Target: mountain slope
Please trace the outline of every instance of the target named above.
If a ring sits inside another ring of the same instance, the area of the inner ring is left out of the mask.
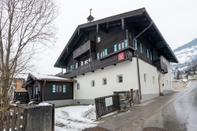
[[[197,64],[197,38],[188,43],[184,45],[179,47],[173,51],[179,61],[179,63],[177,64],[171,64],[171,65],[173,69],[177,67],[181,70],[185,70],[188,66],[192,66]]]

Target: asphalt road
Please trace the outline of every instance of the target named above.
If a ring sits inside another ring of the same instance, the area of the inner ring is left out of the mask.
[[[173,101],[156,113],[144,121],[144,122],[140,128],[138,126],[138,130],[149,131],[153,131],[154,128],[156,129],[154,131],[159,131],[159,129],[162,129],[164,131],[197,131],[197,81],[191,81],[188,87],[188,90],[187,90]]]

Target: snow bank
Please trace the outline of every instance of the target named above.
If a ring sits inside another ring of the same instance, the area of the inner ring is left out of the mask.
[[[51,104],[44,102],[39,103],[37,106],[46,106],[51,105]]]
[[[90,105],[88,106],[71,106],[59,108],[55,108],[55,131],[80,131],[86,128],[88,128],[96,126],[97,124],[97,123],[93,121],[96,119],[95,108],[94,106]]]
[[[81,115],[82,117],[94,120],[96,119],[95,108],[96,107],[92,105],[88,105],[90,106],[87,106],[85,110],[81,112]]]

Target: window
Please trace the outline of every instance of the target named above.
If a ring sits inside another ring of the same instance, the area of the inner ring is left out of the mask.
[[[77,83],[77,90],[80,90],[80,85],[81,84]]]
[[[150,52],[150,60],[152,60],[152,52]]]
[[[93,79],[91,82],[92,87],[96,86],[95,85],[95,81]]]
[[[97,53],[97,59],[101,58],[100,57],[100,53],[98,51]]]
[[[128,39],[124,40],[124,46],[127,47],[128,45],[128,41],[126,40]]]
[[[123,81],[123,77],[124,76],[120,75],[118,77],[118,83],[122,83]]]
[[[140,53],[143,53],[143,46],[141,42],[140,45]]]
[[[84,61],[81,61],[81,65],[82,67],[84,63],[82,62]]]
[[[147,58],[149,58],[149,52],[148,48],[146,52]]]
[[[125,48],[124,41],[122,43],[122,48]]]
[[[96,37],[96,41],[97,43],[101,42],[101,37],[99,36]]]
[[[115,44],[114,47],[114,52],[118,51],[117,50],[117,44]]]
[[[146,82],[146,74],[144,74],[144,82]]]
[[[74,65],[70,65],[70,69],[73,70],[74,69]]]
[[[103,85],[107,85],[107,79],[105,78],[103,78]]]
[[[190,74],[194,74],[194,71],[190,71]]]
[[[56,93],[56,85],[52,85],[52,93]]]
[[[133,45],[135,50],[137,50],[137,41],[138,40],[134,39],[134,45]]]
[[[63,93],[66,93],[66,85],[63,85]]]
[[[121,48],[121,44],[118,44],[118,50],[119,50],[123,49]]]
[[[75,67],[78,68],[78,62],[76,62]]]
[[[59,92],[59,85],[56,85],[56,92]]]
[[[105,56],[108,55],[108,49],[105,49],[104,52]]]
[[[155,83],[155,77],[151,78],[153,79],[153,83]]]
[[[59,85],[58,92],[62,92],[62,85]]]

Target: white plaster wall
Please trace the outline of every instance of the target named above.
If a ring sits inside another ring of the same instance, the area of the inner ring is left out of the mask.
[[[158,72],[161,76],[161,80],[160,84],[164,83],[164,86],[161,85],[162,90],[172,90],[172,78],[171,80],[172,76],[171,78],[170,62],[169,61],[164,58],[166,57],[161,56],[160,59],[164,61],[163,62],[167,65],[168,71],[168,73],[164,74],[163,74],[159,72]]]
[[[159,94],[158,81],[158,73],[157,68],[139,59],[139,66],[140,72],[141,88],[141,92],[143,95],[146,94]],[[146,83],[144,79],[145,76],[144,76],[146,73]],[[154,80],[153,82],[153,78],[154,76]]]
[[[120,90],[129,90],[133,88],[134,90],[138,89],[137,67],[136,63],[136,60],[135,57],[132,61],[128,61],[122,62],[118,64],[115,66],[110,66],[103,69],[99,69],[92,72],[87,73],[84,75],[76,76],[78,77],[74,79],[78,81],[74,85],[74,99],[93,99],[99,97],[113,94],[113,91]],[[123,77],[123,83],[118,83],[117,77],[118,75],[122,75]],[[103,78],[107,78],[107,85],[103,85]],[[95,86],[93,87],[92,88],[91,81],[94,80],[95,82]],[[77,83],[81,84],[80,85],[80,90],[77,90]]]

